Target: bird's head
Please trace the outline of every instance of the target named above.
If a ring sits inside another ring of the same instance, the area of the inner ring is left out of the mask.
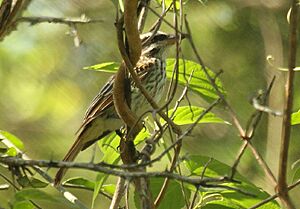
[[[169,34],[159,31],[153,35],[153,34],[154,33],[150,32],[143,34],[140,36],[142,44],[142,55],[152,57],[164,57],[164,53],[168,47],[173,45],[176,43],[177,39],[175,35]]]

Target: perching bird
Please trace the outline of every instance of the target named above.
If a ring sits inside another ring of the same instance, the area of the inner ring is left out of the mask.
[[[93,100],[87,111],[82,124],[78,132],[77,139],[64,158],[63,161],[73,161],[79,153],[81,151],[85,149],[100,139],[112,132],[120,129],[123,124],[116,112],[114,107],[112,90],[115,76],[112,76],[100,91],[98,95]],[[136,71],[144,87],[156,102],[157,102],[161,99],[166,80],[166,75],[165,66],[166,68],[165,55],[166,49],[170,46],[176,43],[176,36],[161,32],[157,32],[154,36],[152,32],[141,35],[142,47],[142,54],[135,68]],[[146,99],[135,85],[131,79],[131,109],[139,116],[151,108]],[[60,168],[57,173],[55,179],[55,184],[59,184],[67,169],[65,168]]]

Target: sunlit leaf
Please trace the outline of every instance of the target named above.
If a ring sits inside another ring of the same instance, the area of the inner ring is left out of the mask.
[[[102,173],[98,173],[96,177],[96,179],[94,189],[92,201],[92,205],[91,208],[94,208],[94,204],[97,197],[101,189],[103,184],[107,178],[109,176]]]
[[[171,10],[173,10],[173,0],[164,0],[165,6],[165,8],[169,8],[171,6]],[[179,10],[181,5],[180,6],[180,1],[178,0],[174,1],[176,2],[176,9]],[[157,0],[158,4],[161,5],[163,4],[163,0]],[[189,1],[187,0],[183,0],[183,4],[187,4],[185,3]],[[172,4],[172,6],[170,5]]]
[[[238,191],[231,190],[227,188],[209,188],[201,187],[200,189],[203,202],[200,203],[206,206],[202,208],[248,208],[271,196],[261,189],[250,182],[244,177],[237,173],[235,176],[235,180],[240,181],[237,183],[223,183],[220,185],[225,185],[230,187],[235,188],[248,193],[249,195],[243,193]],[[231,173],[231,167],[221,162],[211,158],[203,156],[197,155],[191,155],[184,160],[184,164],[193,176],[201,176],[205,167],[204,177],[210,177],[217,178],[223,176],[229,176]],[[266,204],[265,208],[273,208],[279,209],[280,207],[276,201],[272,201]],[[217,198],[212,198],[211,194],[218,194]]]
[[[195,62],[188,60],[183,61],[182,59],[179,59],[179,85],[186,85],[187,81],[191,74],[194,75],[189,84],[189,88],[200,95],[203,98],[209,101],[209,102],[218,98],[218,94],[214,88],[199,64]],[[116,73],[120,64],[115,62],[106,62],[108,63],[103,63],[83,68],[85,69],[94,70],[103,72]],[[167,59],[166,69],[167,73],[167,78],[170,79],[172,78],[173,70],[175,62],[175,59]],[[215,82],[219,90],[222,94],[226,94],[222,84],[219,78],[216,77]],[[215,73],[208,68],[206,68],[209,74],[213,79],[216,76]]]
[[[12,147],[8,148],[8,149],[5,154],[12,157],[16,156],[18,153],[15,147]]]
[[[293,182],[295,182],[299,180],[300,178],[300,159],[296,161],[292,164],[293,178]]]
[[[221,194],[217,193],[212,193],[214,194],[208,194],[203,197],[202,201],[202,203],[200,199],[201,208],[210,209],[240,209],[245,207],[242,207],[233,201],[229,200],[231,199],[224,198]]]
[[[150,137],[150,134],[148,130],[142,129],[136,137],[134,141],[134,144],[137,145],[144,141],[146,138]]]
[[[57,202],[58,200],[51,195],[41,190],[33,188],[25,188],[27,189],[23,189],[17,192],[15,195],[16,200],[44,200],[53,202]]]
[[[13,209],[32,209],[36,208],[31,202],[27,200],[28,201],[16,201],[13,205]]]
[[[19,138],[12,134],[8,132],[0,130],[0,140],[2,139],[6,139],[8,140],[15,146],[19,149],[22,150],[24,149],[24,145],[22,141]]]
[[[216,177],[224,175],[229,175],[231,171],[231,167],[218,161],[205,156],[195,155],[190,155],[192,156],[188,156],[184,161],[184,164],[187,168],[190,171],[191,175],[201,175],[203,171],[205,165],[209,162],[208,166],[206,168],[204,176],[212,177]]]
[[[173,180],[169,182],[167,191],[158,208],[159,209],[179,209],[184,208],[185,204],[185,200],[182,191],[181,184]],[[164,179],[156,179],[152,178],[150,182],[150,189],[153,195],[153,197],[157,197],[164,182]],[[141,208],[140,206],[139,195],[141,195],[136,192],[135,192],[134,196],[136,208]],[[187,199],[189,199],[190,195],[190,191],[186,190],[185,189],[185,194]]]
[[[103,185],[101,190],[104,192],[109,194],[112,195],[114,194],[116,187],[116,185],[112,184],[105,184],[107,185]]]
[[[62,183],[64,184],[62,185],[68,186],[82,188],[90,190],[94,190],[94,187],[95,183],[82,177],[75,177],[68,179]]]
[[[91,66],[85,67],[82,69],[89,70],[93,70],[103,72],[113,73],[117,72],[118,68],[119,68],[120,64],[115,62],[108,62],[104,63],[98,64]]]
[[[173,121],[174,122],[179,125],[185,125],[195,123],[196,121],[199,117],[205,110],[205,108],[193,106],[181,106],[183,107],[178,107],[175,113]],[[218,117],[214,114],[208,111],[198,123],[218,123],[229,124],[229,123]],[[172,114],[174,111],[175,110],[170,110],[168,115],[172,115]]]
[[[298,112],[292,113],[291,120],[291,125],[295,125],[300,124],[300,110],[296,111]]]
[[[89,180],[82,177],[72,177],[74,178],[67,179],[63,184],[64,186],[68,186],[72,187],[81,188],[89,190],[94,191],[95,186],[95,182]],[[115,185],[113,184],[107,184],[102,186],[100,190],[101,191],[111,195],[113,195],[115,190]]]
[[[28,187],[39,188],[43,188],[49,185],[48,184],[48,183],[42,181],[33,177],[23,176],[19,178],[18,177],[17,182],[23,187]]]
[[[111,133],[100,140],[99,140],[98,144],[101,151],[103,155],[102,160],[103,161],[110,164],[116,164],[120,159],[119,147],[120,143],[120,137],[114,132]],[[135,145],[138,145],[148,137],[150,136],[150,133],[146,130],[143,129],[136,137],[134,141]]]
[[[180,59],[178,64],[179,68],[179,76],[178,80],[179,84],[184,85],[186,85],[189,78],[192,73],[192,77],[189,83],[189,89],[193,90],[195,93],[199,94],[202,98],[207,100],[210,102],[218,98],[219,97],[216,90],[214,88],[199,64],[195,62],[187,60],[183,61],[184,60]],[[176,60],[174,59],[167,59],[167,63],[166,68],[167,72],[167,76],[170,80],[172,78],[173,70]],[[215,83],[222,94],[226,94],[220,79],[216,77],[215,82]],[[210,77],[215,78],[215,73],[208,68],[206,68]]]
[[[111,164],[117,163],[120,158],[120,155],[118,151],[119,146],[120,142],[120,137],[114,132],[111,133],[100,140],[98,142],[99,147],[103,155],[102,161]]]

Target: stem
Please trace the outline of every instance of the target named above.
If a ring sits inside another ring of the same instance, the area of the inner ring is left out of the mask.
[[[291,132],[291,116],[293,104],[293,90],[294,70],[296,61],[297,47],[297,41],[298,9],[297,0],[293,0],[292,5],[290,19],[289,43],[290,47],[289,50],[288,65],[288,69],[289,69],[286,83],[285,88],[285,103],[283,120],[282,129],[281,143],[280,148],[279,171],[278,178],[278,194],[285,207],[292,209],[296,207],[292,203],[288,194],[287,183],[286,181],[287,175],[288,151]]]

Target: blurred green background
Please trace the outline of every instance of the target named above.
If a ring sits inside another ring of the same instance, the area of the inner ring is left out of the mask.
[[[34,16],[77,17],[84,13],[91,18],[104,20],[96,24],[78,25],[79,35],[83,42],[77,49],[73,43],[73,38],[67,34],[70,30],[67,26],[47,23],[31,26],[26,23],[19,24],[17,31],[13,32],[0,43],[0,129],[11,132],[24,141],[26,153],[33,159],[49,159],[60,160],[74,141],[74,134],[81,123],[84,113],[90,102],[110,75],[104,73],[82,70],[83,67],[107,61],[121,61],[117,46],[114,24],[115,10],[113,3],[109,0],[95,1],[86,1],[82,0],[64,1],[59,0],[45,1],[33,1],[24,15]],[[244,126],[254,110],[249,101],[259,89],[264,89],[275,74],[276,82],[271,93],[269,106],[280,111],[283,105],[284,73],[278,71],[266,62],[266,56],[271,55],[275,58],[273,62],[274,66],[286,66],[288,51],[288,25],[286,17],[289,7],[288,1],[280,0],[217,0],[203,2],[191,0],[186,3],[184,10],[187,15],[197,47],[206,65],[217,72],[221,69],[225,72],[220,76],[228,95],[228,99]],[[184,142],[184,152],[210,156],[228,164],[232,164],[242,142],[233,126],[217,125],[199,125]],[[277,170],[281,124],[281,118],[264,116],[254,138],[253,142],[276,175]],[[258,165],[251,152],[247,152],[237,170],[268,192],[273,193],[271,185]],[[300,157],[299,131],[296,125],[292,131],[289,168]],[[7,201],[13,197],[13,191],[0,191],[0,207],[7,207]],[[185,59],[196,60],[187,42],[183,42],[182,49]],[[89,205],[92,193],[72,190]],[[299,90],[299,79],[296,78],[296,89],[294,112],[300,107]],[[89,149],[78,156],[78,161],[89,161],[93,152]],[[100,196],[96,201],[97,208],[108,208],[109,201]],[[191,93],[190,97],[195,105],[208,106],[205,102]],[[224,109],[220,108],[214,112],[226,120],[230,120]],[[156,18],[151,12],[145,30],[150,28]],[[299,203],[300,188],[292,191],[294,201]],[[70,176],[79,175],[91,176],[95,174],[73,171]],[[163,24],[163,31],[172,32],[171,28]],[[289,182],[292,182],[293,170],[289,174]],[[160,12],[155,2],[152,2],[153,7]],[[168,14],[167,19],[172,22],[172,14]],[[9,175],[4,169],[0,168],[0,172]],[[55,170],[50,169],[49,173],[54,176]],[[170,52],[169,57],[174,57],[174,52]],[[0,179],[0,183],[4,183],[4,179]],[[53,208],[58,205],[44,207]]]

